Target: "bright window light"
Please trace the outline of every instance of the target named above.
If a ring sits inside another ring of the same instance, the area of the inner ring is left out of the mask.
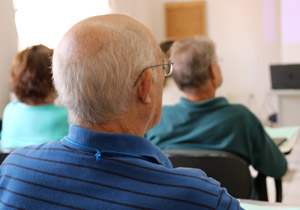
[[[43,44],[50,48],[53,48],[57,46],[61,38],[70,27],[79,21],[88,17],[98,15],[110,13],[109,4],[109,0],[14,0],[14,6],[16,10],[16,16],[15,14],[16,23],[19,39],[19,48],[23,49],[29,46],[39,44]]]

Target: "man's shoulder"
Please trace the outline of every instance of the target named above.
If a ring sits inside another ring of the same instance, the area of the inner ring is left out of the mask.
[[[233,103],[235,104],[228,104],[226,107],[226,108],[231,109],[235,111],[243,112],[247,113],[251,111],[245,106],[241,104]]]
[[[200,169],[194,168],[182,167],[178,167],[176,168],[172,168],[167,170],[167,172],[171,172],[169,173],[179,176],[176,178],[181,179],[182,179],[188,182],[190,181],[195,184],[197,184],[197,181],[199,181],[198,184],[204,182],[209,186],[214,186],[218,188],[220,187],[220,183],[217,181],[207,176],[205,172]]]
[[[215,119],[219,119],[220,122],[229,121],[234,125],[242,126],[255,125],[259,125],[260,123],[259,119],[257,118],[255,114],[250,111],[247,107],[241,104],[229,104],[227,105],[219,108],[215,110],[211,113],[210,114],[215,116]]]
[[[28,157],[34,158],[32,157],[41,157],[44,153],[45,155],[45,151],[49,151],[53,150],[58,149],[61,147],[59,142],[55,141],[50,141],[42,144],[29,146],[23,147],[16,149],[9,153],[8,157],[6,158],[12,161],[13,161],[17,158]],[[23,161],[26,161],[26,159],[23,159]]]
[[[193,168],[173,168],[166,171],[176,177],[176,179],[168,179],[180,186],[191,190],[185,191],[187,190],[177,191],[177,194],[180,194],[181,198],[185,199],[189,199],[196,198],[195,203],[203,208],[207,208],[222,209],[226,208],[227,209],[241,209],[239,205],[237,200],[229,195],[226,189],[221,187],[219,182],[207,176],[202,170]],[[229,204],[230,199],[232,201]]]
[[[173,182],[180,183],[180,182],[185,184],[186,185],[197,187],[204,189],[210,189],[213,193],[217,194],[221,192],[222,189],[219,182],[212,178],[207,176],[205,172],[200,169],[194,168],[185,167],[181,167],[173,168],[163,167],[161,171],[164,174],[168,176],[168,177],[171,176],[175,179],[171,181]]]
[[[188,193],[182,189],[190,189],[189,193],[195,194],[196,198],[198,194],[204,192],[207,194],[207,199],[210,199],[210,203],[213,199],[215,202],[220,195],[222,190],[219,182],[207,176],[203,171],[199,169],[191,168],[180,167],[176,168],[158,167],[157,169],[161,172],[158,179],[165,180],[165,184],[177,186],[178,190],[177,191],[178,194],[184,193],[184,194]],[[183,195],[181,196],[185,197],[188,195]]]
[[[254,115],[247,107],[241,104],[229,104],[225,107],[224,108],[223,112],[224,111],[229,114],[232,115],[241,116],[245,116],[249,117],[249,116],[253,117]]]

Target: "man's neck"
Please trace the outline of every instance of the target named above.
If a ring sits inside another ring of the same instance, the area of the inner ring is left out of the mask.
[[[85,126],[79,125],[82,127],[86,128],[86,129],[98,132],[109,133],[124,134],[128,134],[137,135],[137,132],[132,129],[128,127],[127,127],[126,123],[122,124],[116,123],[116,121],[110,121],[112,122],[107,122],[103,124],[94,126]],[[142,134],[139,135],[142,136]]]
[[[184,98],[189,101],[194,102],[201,102],[215,97],[215,93],[216,89],[209,83],[207,83],[206,86],[200,89],[195,89],[188,91],[184,91],[185,95]]]
[[[142,123],[139,123],[132,119],[125,117],[127,116],[122,116],[124,117],[118,119],[105,122],[99,125],[88,126],[80,125],[78,125],[82,127],[93,131],[107,133],[124,134],[128,134],[141,136],[143,137],[145,133],[139,126]]]

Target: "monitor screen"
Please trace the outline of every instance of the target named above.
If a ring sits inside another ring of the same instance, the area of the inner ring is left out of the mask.
[[[270,66],[271,76],[272,89],[300,89],[300,64],[289,64],[287,65],[272,65]]]

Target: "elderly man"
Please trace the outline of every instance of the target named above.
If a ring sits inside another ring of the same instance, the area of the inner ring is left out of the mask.
[[[171,59],[174,64],[173,76],[176,83],[179,88],[185,95],[181,100],[179,104],[163,107],[162,115],[160,123],[146,134],[146,138],[153,142],[162,149],[172,149],[176,148],[187,149],[204,149],[223,150],[235,153],[241,156],[254,166],[254,168],[264,175],[279,178],[285,174],[287,169],[287,163],[284,156],[266,133],[260,122],[245,106],[235,104],[231,105],[224,97],[215,97],[215,92],[222,82],[222,78],[215,51],[214,43],[209,38],[198,36],[194,36],[175,42],[171,49]]]
[[[53,62],[54,83],[63,104],[68,108],[71,124],[68,136],[62,139],[60,143],[52,142],[37,146],[32,146],[16,150],[10,154],[1,167],[0,208],[24,209],[165,209],[241,209],[237,200],[231,197],[215,180],[206,177],[202,171],[194,170],[174,169],[166,156],[156,147],[143,137],[148,130],[158,123],[161,115],[162,94],[164,75],[171,74],[171,63],[167,62],[162,63],[162,56],[158,45],[149,30],[144,26],[130,17],[115,14],[88,18],[73,26],[65,35],[54,53]]]

